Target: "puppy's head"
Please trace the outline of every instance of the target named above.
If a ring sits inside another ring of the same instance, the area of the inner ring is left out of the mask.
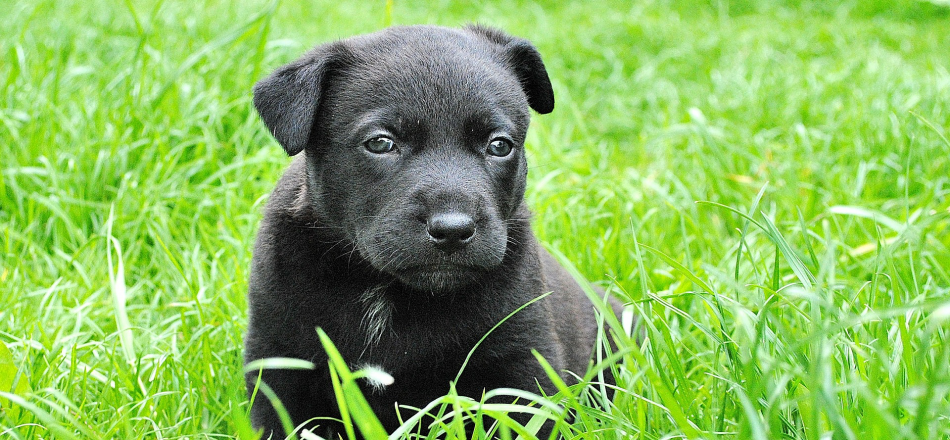
[[[393,27],[380,32],[323,45],[260,81],[254,88],[254,104],[271,133],[291,156],[305,150],[310,202],[322,221],[340,232],[372,266],[416,290],[441,294],[476,282],[503,263],[509,244],[509,228],[523,199],[527,169],[523,145],[529,122],[529,107],[542,114],[553,110],[553,91],[539,54],[530,43],[493,29],[475,26],[459,30],[428,26]]]

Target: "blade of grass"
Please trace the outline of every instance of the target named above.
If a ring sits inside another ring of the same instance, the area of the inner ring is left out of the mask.
[[[364,438],[377,439],[386,438],[388,435],[359,388],[356,375],[352,373],[339,352],[328,336],[321,328],[317,328],[317,332],[324,349],[329,358],[329,364],[334,380],[334,389],[346,428],[351,439],[355,437],[348,419],[352,415],[352,420],[356,425]]]
[[[120,243],[113,235],[113,225],[115,218],[113,205],[110,209],[107,225],[107,259],[109,270],[109,278],[112,295],[114,311],[119,339],[126,362],[130,365],[134,365],[136,361],[132,328],[128,315],[126,304],[127,296],[124,262]],[[117,267],[113,265],[113,249],[116,255]]]

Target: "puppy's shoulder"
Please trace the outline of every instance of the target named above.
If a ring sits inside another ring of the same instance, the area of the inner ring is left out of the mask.
[[[313,220],[314,214],[308,188],[306,168],[306,161],[304,155],[296,155],[277,183],[269,198],[265,210],[265,222],[273,222],[306,223]]]
[[[254,253],[255,266],[267,262],[287,252],[293,253],[299,244],[313,234],[315,223],[314,211],[308,195],[306,171],[306,165],[302,155],[297,155],[293,160],[272,191],[267,202],[256,238]]]

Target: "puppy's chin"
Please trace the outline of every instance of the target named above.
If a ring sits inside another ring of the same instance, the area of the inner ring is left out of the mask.
[[[436,267],[418,267],[399,270],[391,274],[402,283],[414,290],[432,295],[440,296],[452,294],[471,285],[476,284],[483,275],[483,271],[472,268],[456,266],[438,266]]]

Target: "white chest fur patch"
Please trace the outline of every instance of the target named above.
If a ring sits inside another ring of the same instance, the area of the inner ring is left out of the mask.
[[[383,285],[379,285],[368,289],[361,294],[359,300],[364,305],[365,309],[363,316],[360,323],[360,327],[366,334],[368,343],[373,345],[377,344],[385,331],[390,328],[392,320],[393,304],[385,297],[384,292],[387,286]]]

